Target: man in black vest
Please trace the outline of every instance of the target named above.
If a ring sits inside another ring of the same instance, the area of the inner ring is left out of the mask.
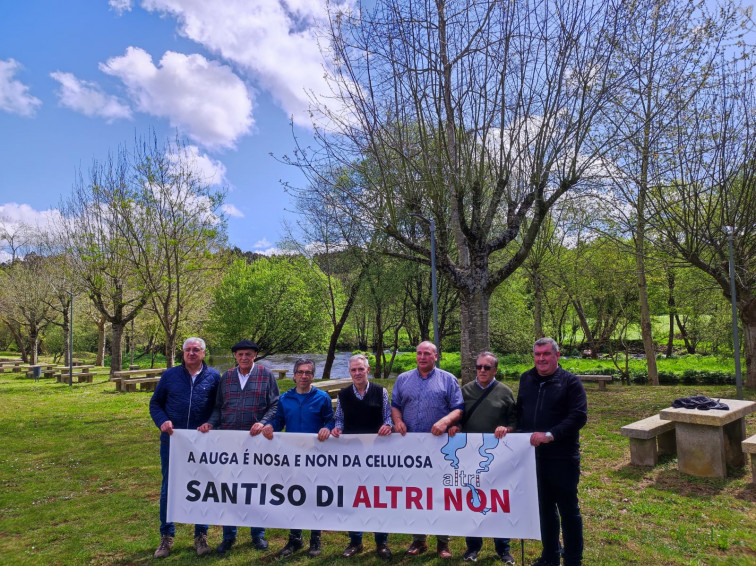
[[[331,433],[335,438],[343,434],[369,434],[376,433],[380,436],[390,435],[392,431],[391,407],[387,390],[382,386],[368,381],[369,363],[365,355],[357,354],[350,358],[349,369],[353,384],[339,391],[335,419],[335,426]],[[350,543],[342,554],[343,558],[351,558],[363,551],[362,537],[363,533],[349,531]],[[376,553],[381,559],[390,560],[392,555],[388,545],[388,533],[375,533]]]

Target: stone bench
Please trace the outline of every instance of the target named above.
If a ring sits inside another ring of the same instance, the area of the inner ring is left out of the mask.
[[[598,382],[598,389],[602,391],[606,390],[606,384],[612,381],[613,377],[609,375],[576,375],[583,383],[588,381],[593,382]]]
[[[750,454],[751,463],[752,471],[752,482],[756,484],[756,435],[754,435],[742,441],[742,449],[745,454]]]
[[[140,385],[140,390],[145,391],[154,391],[158,382],[160,381],[160,377],[145,377],[147,378],[124,379],[121,380],[121,391],[126,392],[136,392],[136,385]]]
[[[70,373],[67,371],[63,371],[55,374],[56,380],[61,383],[68,383],[69,376],[77,378],[77,382],[81,383],[84,382],[89,383],[93,383],[94,374],[90,372],[86,371],[76,372]]]
[[[631,457],[631,464],[637,466],[657,466],[659,455],[676,453],[676,447],[675,426],[674,422],[667,420],[662,420],[658,414],[621,427],[621,434],[629,438]]]

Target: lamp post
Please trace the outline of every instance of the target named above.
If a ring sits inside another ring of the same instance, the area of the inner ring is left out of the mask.
[[[435,238],[435,220],[427,218],[421,214],[417,213],[411,213],[410,216],[413,216],[429,224],[430,230],[431,258],[431,274],[432,290],[433,312],[434,343],[438,353],[440,350],[439,340],[438,319],[437,290],[436,267]],[[439,363],[438,357],[436,363],[437,367]]]
[[[69,332],[69,386],[71,387],[73,382],[72,378],[73,370],[73,339],[74,305],[74,294],[70,291],[66,291],[70,297],[70,309]]]
[[[729,252],[729,271],[731,298],[732,314],[732,328],[735,368],[736,386],[738,399],[742,399],[742,381],[740,357],[736,296],[735,273],[733,242],[733,238],[735,230],[735,226],[726,226],[722,227],[728,236]]]

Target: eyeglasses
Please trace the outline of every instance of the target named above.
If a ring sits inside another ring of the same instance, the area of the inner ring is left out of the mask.
[[[477,365],[475,366],[476,370],[483,370],[488,371],[494,368],[492,367],[494,366],[486,365]]]
[[[313,376],[315,372],[311,371],[306,371],[300,370],[295,372],[295,375],[300,376]]]

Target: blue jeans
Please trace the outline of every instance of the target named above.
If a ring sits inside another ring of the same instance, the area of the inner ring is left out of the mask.
[[[362,544],[363,532],[359,532],[349,531],[350,545],[356,546]],[[380,533],[376,532],[374,535],[376,545],[385,544],[388,542],[388,533]]]
[[[170,452],[170,436],[161,434],[160,452],[161,464],[162,480],[159,510],[160,524],[160,531],[161,535],[175,536],[175,525],[171,522],[167,522],[167,505],[168,483],[169,456]],[[202,534],[207,534],[208,530],[208,525],[203,525],[195,524],[194,536],[196,537]]]
[[[235,540],[237,535],[237,526],[223,526],[223,540]],[[250,527],[250,531],[252,539],[264,538],[265,532],[265,528],[255,527]]]
[[[564,566],[581,566],[584,545],[583,536],[583,524],[578,501],[578,487],[580,472],[580,459],[577,455],[574,459],[536,459],[536,464],[539,504],[539,513],[543,548],[542,557],[554,563],[559,563],[560,553],[559,533],[561,524]]]
[[[495,551],[499,556],[505,552],[509,552],[510,548],[510,538],[494,538],[494,543]],[[466,537],[465,539],[468,552],[469,551],[479,551],[482,549],[483,539],[479,537]]]

